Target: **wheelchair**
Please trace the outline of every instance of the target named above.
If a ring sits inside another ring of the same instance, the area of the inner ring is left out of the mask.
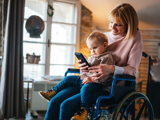
[[[88,116],[88,120],[111,120],[109,119],[116,120],[139,120],[142,114],[145,110],[146,108],[148,115],[148,120],[154,120],[154,113],[152,105],[149,100],[147,96],[141,92],[137,91],[136,90],[136,85],[135,76],[128,75],[124,75],[124,74],[122,75],[118,75],[113,79],[111,87],[111,91],[109,95],[107,96],[100,96],[96,101],[95,105],[92,106],[89,111]],[[79,69],[73,69],[69,68],[66,72],[65,75],[66,77],[68,73],[78,73],[80,72]],[[116,86],[116,82],[119,80],[125,80],[125,86]],[[142,104],[140,109],[138,111],[135,107],[137,101],[140,101],[141,105]],[[112,99],[111,102],[105,102],[106,99]],[[143,56],[147,58],[147,54],[143,53]]]

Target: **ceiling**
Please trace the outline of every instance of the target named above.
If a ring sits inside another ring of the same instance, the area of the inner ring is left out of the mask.
[[[92,13],[93,18],[92,20],[95,25],[100,28],[108,28],[109,22],[107,17],[108,13],[112,10],[113,7],[120,3],[128,3],[132,5],[134,7],[138,14],[139,20],[139,28],[142,29],[160,29],[160,0],[80,0],[83,5],[89,9]]]

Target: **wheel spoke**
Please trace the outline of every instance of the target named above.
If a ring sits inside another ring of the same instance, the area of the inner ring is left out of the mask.
[[[138,114],[136,118],[136,120],[139,120],[140,117],[146,104],[146,101],[145,101],[142,106],[139,112],[138,113]]]
[[[124,115],[124,119],[127,120],[129,119]]]
[[[121,118],[122,120],[122,116],[125,120],[128,120],[128,114],[127,112],[125,116],[124,114],[121,110],[120,112],[121,114]]]
[[[131,111],[132,115],[131,120],[135,120],[135,101],[133,101],[132,106],[132,110]]]

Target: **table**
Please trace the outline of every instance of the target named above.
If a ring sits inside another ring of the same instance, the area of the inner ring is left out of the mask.
[[[26,102],[26,114],[28,111],[28,107],[29,95],[29,83],[32,83],[34,80],[30,78],[24,78],[23,81],[28,83],[27,90],[27,98],[24,98],[24,99]]]

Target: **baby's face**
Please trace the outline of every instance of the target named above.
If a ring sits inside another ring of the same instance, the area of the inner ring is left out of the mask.
[[[89,40],[87,43],[88,48],[90,49],[91,53],[92,56],[96,56],[101,54],[105,52],[106,52],[107,44],[107,42],[102,43],[96,40]]]

